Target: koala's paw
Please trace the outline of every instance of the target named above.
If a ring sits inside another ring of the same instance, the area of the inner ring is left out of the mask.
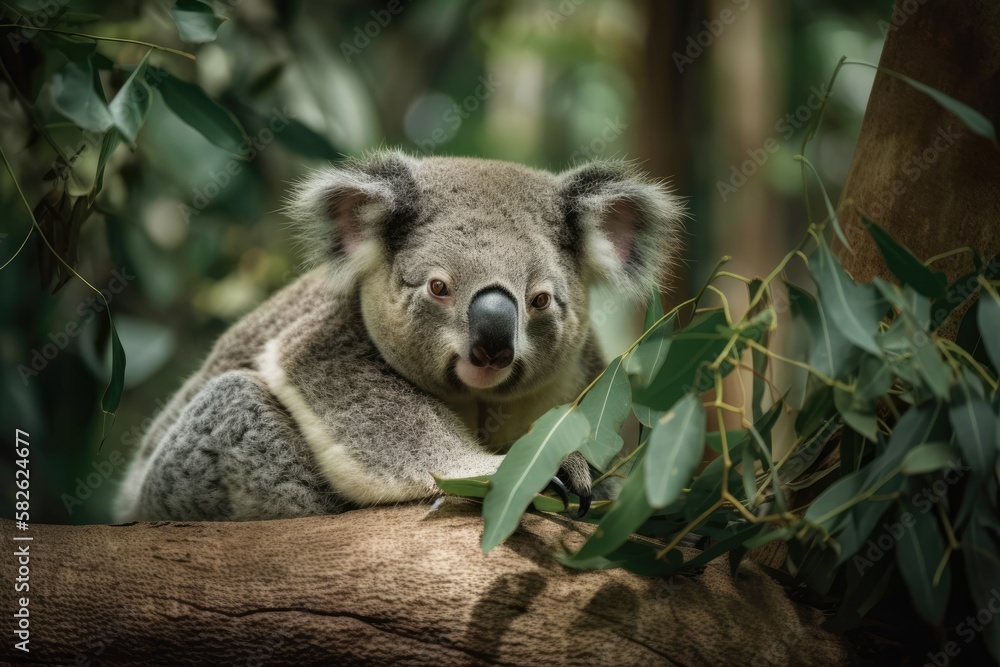
[[[564,459],[557,474],[552,479],[549,486],[554,489],[563,501],[567,509],[569,502],[567,489],[577,495],[580,499],[578,516],[582,517],[587,513],[590,507],[592,498],[591,477],[589,465],[584,457],[578,452],[573,452]]]

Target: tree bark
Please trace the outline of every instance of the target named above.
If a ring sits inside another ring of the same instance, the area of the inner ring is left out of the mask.
[[[16,572],[11,546],[30,545],[30,593],[17,593],[30,598],[30,654],[15,650],[11,623],[16,599],[6,576],[2,596],[4,634],[0,660],[46,664],[364,664],[447,665],[492,664],[679,664],[843,664],[852,658],[842,640],[819,629],[823,614],[790,601],[780,586],[749,561],[734,582],[724,558],[711,563],[698,577],[663,580],[640,577],[622,570],[578,572],[560,566],[551,555],[563,545],[577,548],[585,537],[579,524],[529,513],[511,539],[486,556],[478,549],[482,524],[477,503],[449,498],[438,509],[424,505],[373,508],[334,516],[281,521],[232,523],[142,523],[119,526],[30,526],[31,542],[14,542],[14,523],[2,521],[5,573]]]
[[[892,278],[857,212],[864,212],[923,260],[966,244],[977,249],[986,262],[1000,251],[1000,153],[988,140],[971,132],[962,121],[928,96],[896,78],[879,72],[876,76],[838,214],[854,252],[840,251],[845,267],[857,280],[870,281],[875,277]],[[1000,126],[1000,5],[992,0],[960,2],[897,0],[890,29],[883,49],[880,66],[895,70],[941,91],[986,115],[996,126]],[[953,256],[934,265],[954,280],[973,268],[968,256]],[[955,332],[962,313],[958,312],[941,333]]]

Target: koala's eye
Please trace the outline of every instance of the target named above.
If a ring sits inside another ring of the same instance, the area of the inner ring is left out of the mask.
[[[445,282],[439,279],[431,279],[428,284],[428,288],[431,294],[437,297],[445,297],[449,295],[449,291]]]
[[[531,302],[531,306],[536,309],[542,310],[548,307],[551,301],[551,295],[542,291],[534,297]]]

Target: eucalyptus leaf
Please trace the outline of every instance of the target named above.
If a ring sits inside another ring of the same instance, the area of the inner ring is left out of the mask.
[[[756,537],[767,524],[763,523],[755,524],[744,524],[735,529],[732,535],[714,543],[695,557],[683,563],[681,570],[686,572],[706,565],[716,558]]]
[[[657,422],[650,437],[645,460],[645,479],[647,496],[650,506],[657,508],[665,507],[678,498],[702,459],[705,440],[705,410],[698,395],[688,394]]]
[[[968,386],[964,380],[957,383],[954,400],[947,411],[965,462],[970,466],[975,474],[984,475],[990,471],[997,459],[997,450],[995,417],[989,403]]]
[[[110,157],[121,143],[119,133],[114,129],[110,129],[105,135],[102,141],[101,150],[99,154],[97,169],[94,184],[88,198],[88,202],[91,206],[103,188],[105,170]]]
[[[763,351],[755,347],[751,351],[751,358],[754,375],[752,382],[752,418],[755,422],[761,417],[763,400],[766,392],[766,384],[765,380],[768,363],[768,355]],[[765,290],[763,280],[755,279],[748,284],[749,296],[751,301],[756,293],[763,293],[761,302],[773,315],[774,311],[770,304],[769,292]],[[763,331],[761,340],[757,341],[766,348],[768,345],[770,329]]]
[[[648,387],[653,381],[665,362],[671,342],[671,338],[676,322],[676,313],[661,322],[657,319],[653,319],[658,311],[662,317],[662,309],[657,298],[647,311],[647,320],[652,320],[644,331],[644,337],[634,351],[628,355],[626,365],[627,372],[632,378],[632,383],[638,387]]]
[[[728,326],[724,313],[719,310],[698,314],[687,327],[674,333],[661,368],[651,383],[647,386],[633,384],[633,399],[636,403],[658,410],[666,410],[690,390],[703,391],[712,386],[712,375],[703,368],[713,362],[724,350],[731,337],[727,332]]]
[[[624,369],[623,357],[617,357],[607,368],[594,386],[587,393],[578,406],[579,412],[586,417],[591,426],[589,436],[580,451],[592,465],[603,471],[624,444],[619,432],[631,408],[631,386]]]
[[[997,507],[982,502],[976,507],[968,526],[961,537],[969,591],[978,609],[990,609],[1000,588],[1000,530],[997,517]],[[995,617],[994,622],[984,625],[984,638],[986,646],[995,660],[1000,661],[1000,625]],[[996,482],[991,482],[992,497],[996,498]]]
[[[809,270],[818,286],[820,301],[831,326],[837,329],[856,346],[872,354],[879,355],[879,348],[875,338],[883,310],[883,304],[873,287],[856,283],[846,273],[833,255],[825,241],[820,240],[816,251],[809,260]]]
[[[53,75],[51,86],[52,101],[55,108],[82,129],[102,133],[108,130],[114,123],[106,101],[102,87],[91,58],[82,60],[69,62],[63,69]]]
[[[958,465],[960,460],[948,445],[943,442],[928,442],[916,446],[905,455],[901,465],[902,472],[907,475],[914,475],[934,472]]]
[[[108,309],[108,313],[110,325],[111,348],[112,354],[112,370],[110,382],[102,398],[102,408],[105,413],[112,414],[116,412],[120,404],[123,393],[124,387],[126,360],[124,349]]]
[[[888,268],[903,284],[911,286],[919,293],[932,298],[941,298],[946,296],[948,286],[946,277],[943,273],[935,271],[926,266],[882,228],[878,224],[861,214],[862,221],[880,250]]]
[[[196,85],[179,80],[161,70],[157,70],[158,90],[167,106],[183,121],[213,143],[234,155],[243,157],[250,149],[249,141],[242,127],[229,113],[208,97],[204,91]]]
[[[640,527],[654,512],[648,501],[645,486],[645,457],[642,457],[635,465],[623,485],[620,493],[594,532],[571,559],[575,562],[585,562],[590,559],[608,554],[626,542],[632,533]]]
[[[877,423],[874,405],[865,405],[860,401],[855,400],[855,394],[836,387],[833,393],[835,406],[840,415],[850,427],[870,440],[875,441],[877,432]]]
[[[944,108],[954,114],[973,132],[990,140],[996,145],[997,137],[995,128],[990,120],[980,112],[936,89],[900,73],[879,66],[880,71],[885,72],[905,82],[914,88],[929,96]]]
[[[515,530],[522,515],[538,491],[546,486],[564,458],[582,445],[589,432],[589,424],[583,415],[567,406],[562,406],[551,410],[536,421],[529,432],[516,441],[504,458],[496,473],[491,476],[490,487],[483,504],[484,530],[481,549],[487,553],[504,540]]]
[[[436,485],[447,494],[471,498],[484,498],[489,487],[489,476],[481,476],[466,478],[443,478],[433,474]]]
[[[149,50],[112,100],[109,106],[109,110],[115,126],[124,138],[134,145],[139,131],[144,123],[152,104],[152,91],[144,79],[148,60],[153,50]]]
[[[984,292],[980,298],[977,315],[977,323],[982,336],[982,343],[995,370],[1000,371],[1000,302],[990,294]]]
[[[937,584],[934,583],[935,574],[945,554],[945,543],[933,513],[918,511],[907,503],[899,524],[902,534],[897,541],[897,565],[909,590],[917,612],[933,627],[941,625],[951,587],[950,565],[946,565]]]
[[[216,15],[212,7],[208,4],[199,0],[178,0],[171,10],[171,15],[177,27],[181,39],[186,42],[199,44],[216,40],[218,27],[227,19]]]

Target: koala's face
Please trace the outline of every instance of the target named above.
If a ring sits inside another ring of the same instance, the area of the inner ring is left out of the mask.
[[[319,217],[326,225],[308,227],[312,240],[324,248],[324,261],[334,261],[334,281],[358,285],[365,324],[381,354],[392,367],[420,387],[443,398],[472,396],[493,400],[513,399],[544,387],[578,359],[589,337],[587,296],[591,282],[602,278],[635,297],[648,295],[659,269],[670,259],[679,208],[665,190],[642,180],[622,164],[589,165],[560,176],[504,162],[456,158],[415,159],[391,152],[313,178],[302,187],[291,207],[302,217]]]

